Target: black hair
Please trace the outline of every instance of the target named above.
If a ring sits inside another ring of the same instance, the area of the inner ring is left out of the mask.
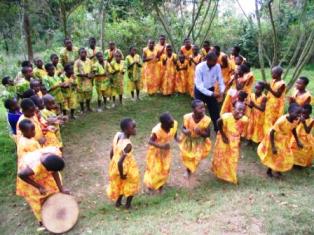
[[[14,103],[14,99],[7,99],[4,101],[4,105],[7,110],[10,110],[12,106]]]
[[[64,71],[68,72],[66,71],[71,70],[69,69],[74,67],[73,66],[71,63],[67,63],[64,67]]]
[[[58,57],[59,58],[57,54],[54,53],[50,55],[50,60],[52,60],[56,57]]]
[[[312,105],[308,104],[305,104],[303,107],[303,109],[308,111],[310,115],[312,112]]]
[[[120,123],[120,127],[122,131],[125,131],[129,126],[129,124],[133,122],[133,119],[129,118],[125,118],[121,120]]]
[[[96,53],[96,57],[101,56],[99,55],[103,55],[103,53],[99,51],[99,52]]]
[[[33,122],[28,119],[23,119],[19,124],[19,128],[21,131],[23,133],[28,130],[32,127],[34,126]]]
[[[64,169],[65,165],[65,164],[64,160],[60,157],[54,154],[48,154],[50,155],[46,156],[43,162],[44,167],[49,171],[54,171],[52,172],[61,171]]]
[[[309,80],[307,77],[303,76],[299,77],[300,80],[302,80],[306,87],[307,84],[308,86]]]
[[[198,99],[194,99],[191,104],[192,109],[194,109],[199,105],[202,103],[204,104],[204,102]]]
[[[3,87],[4,86],[8,84],[9,84],[10,78],[9,76],[5,76],[4,78],[3,76],[2,83]]]
[[[241,49],[239,46],[235,46],[233,47],[237,53],[240,53]]]
[[[86,51],[87,50],[83,47],[79,49],[79,55],[82,51]]]
[[[96,41],[96,38],[95,37],[91,37],[90,36],[89,41],[93,41],[91,40]]]
[[[265,82],[261,81],[259,81],[255,84],[257,84],[262,87],[261,88],[263,91],[265,88]]]
[[[189,41],[191,41],[190,38],[186,38],[185,37],[184,42]]]
[[[273,67],[272,70],[273,71],[274,70],[279,73],[282,74],[283,72],[283,68],[282,67],[278,65],[278,66]]]
[[[211,60],[209,61],[217,60],[217,56],[216,53],[210,51],[206,56],[206,60]]]
[[[35,82],[38,82],[40,84],[41,83],[40,80],[36,79],[32,79],[30,82],[30,88],[33,88]]]
[[[25,99],[25,98],[29,98],[34,95],[35,95],[35,93],[33,89],[29,89],[27,90],[24,92],[22,92],[24,93],[20,96]]]
[[[28,98],[26,98],[21,101],[21,105],[22,111],[25,111],[31,108],[35,107],[35,105],[33,101],[31,100],[33,99]]]
[[[31,62],[27,60],[23,61],[22,60],[21,67],[30,67],[31,66]]]
[[[70,41],[72,41],[70,37],[65,37],[64,39],[64,43],[69,40]]]
[[[221,52],[221,50],[220,46],[216,45],[215,44],[214,48],[217,52]]]
[[[33,101],[33,102],[38,108],[43,107],[43,103],[42,98],[41,99],[38,95],[34,95],[29,98]]]
[[[133,48],[136,49],[136,47],[135,46],[131,46],[129,49],[129,51],[130,53]]]
[[[210,45],[210,41],[209,40],[205,40],[203,43],[203,45],[206,44]]]
[[[158,37],[161,38],[165,38],[167,37],[163,34],[162,34]]]
[[[162,123],[170,123],[174,120],[173,119],[171,115],[169,112],[164,112],[166,113],[162,113],[159,118],[159,121]]]
[[[250,72],[250,66],[246,63],[240,65],[240,69],[244,74]]]
[[[296,103],[291,103],[288,108],[288,112],[291,113],[289,112],[294,112],[298,110],[299,108],[300,110],[300,106]]]
[[[240,100],[244,100],[248,97],[248,93],[244,91],[240,90],[238,96],[240,98],[242,99]]]
[[[29,66],[23,66],[21,70],[22,74],[25,74],[28,70],[28,69],[32,67],[28,65]]]
[[[46,64],[45,65],[45,69],[48,70],[55,67],[54,66],[52,63],[48,63]]]

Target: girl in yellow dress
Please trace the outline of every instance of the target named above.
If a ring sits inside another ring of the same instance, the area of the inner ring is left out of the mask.
[[[283,71],[283,69],[279,66],[277,66],[272,69],[272,80],[270,84],[266,83],[265,89],[268,90],[267,97],[267,103],[265,111],[265,115],[264,130],[265,133],[268,133],[271,127],[273,126],[277,119],[283,115],[284,111],[285,93],[286,87],[285,83],[281,78]]]
[[[301,121],[298,125],[296,129],[297,135],[302,143],[304,143],[304,144],[303,148],[299,148],[298,145],[297,141],[293,138],[291,139],[290,146],[291,149],[294,157],[294,165],[297,165],[303,167],[308,167],[312,165],[312,161],[314,156],[314,145],[313,147],[314,140],[313,135],[311,131],[314,125],[314,120],[310,116],[312,112],[312,106],[308,104],[304,104],[301,117]]]
[[[60,179],[59,172],[63,170],[65,164],[62,158],[52,153],[42,153],[39,151],[35,151],[24,156],[24,157],[21,161],[18,171],[18,176],[21,180],[21,182],[18,186],[17,190],[19,195],[23,197],[27,202],[31,208],[35,216],[38,221],[40,226],[42,226],[42,220],[41,213],[42,203],[52,194],[58,192],[69,193],[69,191],[64,188]]]
[[[248,117],[244,116],[245,110],[245,106],[243,103],[237,102],[234,109],[232,113],[224,113],[218,121],[218,126],[219,130],[216,139],[212,162],[212,171],[216,177],[223,180],[234,184],[238,184],[237,175],[237,170],[238,162],[240,155],[240,140],[242,132],[246,128],[248,121]]]
[[[61,76],[64,71],[64,69],[61,63],[59,63],[59,58],[57,54],[51,54],[50,58],[51,62],[54,66],[55,68],[55,72],[57,76]]]
[[[187,60],[191,57],[193,53],[192,48],[192,44],[190,39],[189,38],[185,38],[184,40],[184,44],[182,47],[181,46],[180,53],[184,55],[185,59],[187,59]]]
[[[172,46],[167,44],[166,49],[166,54],[161,55],[161,62],[164,67],[163,71],[164,71],[161,84],[161,91],[163,95],[172,95],[175,90],[176,72],[177,56],[174,52],[173,54]]]
[[[143,51],[143,61],[144,65],[143,69],[142,78],[144,85],[147,89],[147,94],[152,95],[158,92],[160,88],[160,76],[158,73],[158,65],[159,59],[157,56],[157,51],[155,48],[155,43],[153,40],[149,40],[148,43],[148,47],[144,48]]]
[[[131,203],[134,196],[139,192],[140,184],[140,179],[139,170],[135,159],[133,153],[133,147],[129,137],[136,135],[136,125],[135,121],[129,118],[125,118],[120,122],[121,132],[117,132],[113,140],[113,144],[112,149],[110,153],[109,176],[109,184],[107,190],[107,194],[110,199],[116,201],[115,206],[120,207],[122,203],[122,198],[126,196],[126,204],[125,206],[128,210],[131,206]]]
[[[210,51],[211,50],[210,41],[206,40],[205,40],[202,47],[201,52],[202,59],[203,61],[206,60],[206,57]]]
[[[199,55],[199,50],[198,46],[194,45],[192,47],[193,55],[189,57],[188,80],[187,84],[188,88],[188,91],[191,97],[194,97],[194,87],[195,73],[195,69],[197,65],[201,62],[202,62],[202,57],[200,53]]]
[[[289,102],[292,103],[296,103],[302,107],[307,104],[311,104],[311,94],[306,88],[309,83],[309,79],[306,77],[301,77],[296,81],[295,88],[296,88],[291,97],[289,97]]]
[[[188,75],[189,60],[184,58],[186,57],[182,54],[180,56],[179,54],[179,59],[177,62],[177,68],[175,88],[176,92],[180,93],[181,94],[185,94],[187,91],[188,77],[189,73]]]
[[[291,104],[288,110],[288,114],[284,115],[279,118],[268,132],[258,147],[257,152],[263,164],[268,167],[267,174],[268,176],[272,177],[273,175],[272,171],[278,172],[279,176],[281,172],[285,172],[291,170],[294,164],[294,159],[292,150],[289,145],[293,134],[296,141],[298,148],[303,148],[303,146],[299,139],[296,131],[296,127],[298,126],[300,114],[301,114],[301,107],[296,104]]]
[[[130,54],[126,57],[125,61],[125,65],[127,73],[126,72],[127,78],[127,87],[129,92],[130,90],[132,98],[135,99],[135,96],[134,91],[136,92],[136,96],[137,100],[141,99],[139,98],[141,87],[141,72],[142,62],[140,57],[141,56],[136,53],[136,48],[131,46],[130,50]]]
[[[144,183],[149,190],[157,190],[162,191],[163,187],[166,183],[169,175],[171,162],[171,155],[170,144],[173,139],[177,137],[177,130],[178,124],[169,113],[163,113],[160,117],[160,122],[152,129],[152,133],[149,141],[149,145],[146,157],[146,168],[144,176]]]
[[[122,55],[120,52],[116,52],[114,56],[115,59],[110,63],[109,71],[111,74],[111,92],[113,103],[113,108],[115,105],[116,96],[119,96],[119,101],[122,106],[122,101],[124,90],[124,77],[125,69],[124,62],[122,59]]]
[[[247,129],[246,138],[246,139],[255,143],[260,143],[264,137],[264,129],[265,113],[265,109],[267,101],[267,97],[263,93],[265,85],[263,82],[258,82],[255,86],[255,92],[250,94],[249,98],[248,105],[249,108],[247,114],[248,112],[249,121]]]
[[[44,67],[44,64],[42,59],[36,59],[35,62],[36,67],[34,68],[33,73],[34,78],[38,79],[38,80],[42,81],[45,76],[46,78],[47,73]]]
[[[210,133],[210,126],[211,120],[205,113],[205,104],[201,101],[196,99],[192,102],[192,106],[193,112],[185,115],[184,114],[182,130],[182,135],[179,146],[183,163],[187,170],[188,177],[195,172],[201,160],[205,159],[209,154],[211,148]]]

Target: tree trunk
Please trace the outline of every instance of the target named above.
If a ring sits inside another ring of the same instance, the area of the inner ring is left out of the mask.
[[[262,77],[263,80],[266,81],[266,78],[264,64],[263,52],[262,45],[262,41],[261,36],[262,38],[261,27],[260,16],[258,6],[258,0],[255,0],[255,12],[257,21],[258,29],[258,53],[259,61]]]
[[[273,0],[270,0],[268,3],[268,9],[270,17],[271,24],[273,37],[273,52],[272,67],[278,65],[279,61],[278,54],[278,42],[277,33],[273,16],[272,7]]]
[[[61,18],[62,22],[62,26],[65,39],[66,38],[68,37],[67,21],[67,13],[63,2],[61,1],[59,1],[60,9]]]
[[[105,49],[105,39],[104,41],[105,33],[105,5],[104,0],[102,0],[101,3],[101,7],[100,22],[101,20],[100,25],[100,40],[102,51],[106,50]]]
[[[25,35],[26,42],[28,55],[28,60],[31,61],[33,60],[33,56],[32,39],[31,30],[31,26],[28,13],[28,4],[26,0],[24,2],[24,8],[23,23],[23,27]]]

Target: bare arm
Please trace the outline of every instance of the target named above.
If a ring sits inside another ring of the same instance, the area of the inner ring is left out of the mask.
[[[295,127],[292,131],[294,137],[296,141],[299,148],[303,148],[303,145],[300,141],[297,134],[296,129]]]
[[[275,154],[277,154],[277,149],[276,148],[274,139],[275,131],[273,128],[270,133],[270,140],[272,149],[272,153]]]
[[[270,86],[266,86],[267,90],[269,90],[269,92],[270,92],[277,98],[281,97],[281,96],[285,90],[285,86],[284,84],[276,91],[272,90]]]
[[[38,189],[41,194],[44,195],[47,191],[44,187],[31,179],[30,176],[34,175],[34,174],[33,170],[28,167],[27,167],[18,172],[18,177],[25,182],[29,184]]]
[[[132,145],[130,144],[128,144],[125,148],[118,162],[118,168],[121,180],[122,179],[126,179],[126,176],[123,171],[123,163],[128,153],[130,153],[132,149]]]
[[[229,139],[228,138],[223,130],[223,122],[221,118],[219,119],[218,119],[217,123],[218,127],[218,131],[219,131],[222,137],[223,142],[226,144],[230,143],[229,142]]]
[[[153,146],[157,148],[164,149],[170,149],[170,145],[168,144],[159,144],[156,142],[157,138],[156,134],[153,133],[149,140],[148,144]]]

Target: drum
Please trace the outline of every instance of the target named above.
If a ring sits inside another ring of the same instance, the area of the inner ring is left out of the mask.
[[[42,218],[42,222],[45,228],[49,231],[57,234],[66,232],[73,228],[76,223],[78,219],[79,211],[78,205],[76,201],[73,196],[67,194],[61,193],[55,193],[48,198],[44,203],[41,210]]]

